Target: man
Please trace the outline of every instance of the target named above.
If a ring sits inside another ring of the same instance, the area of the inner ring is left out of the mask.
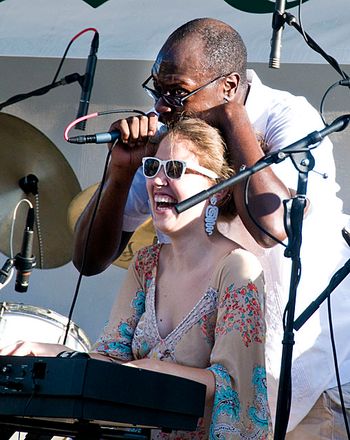
[[[120,254],[134,230],[149,216],[148,204],[142,176],[138,170],[142,156],[152,155],[152,144],[147,140],[156,133],[158,121],[166,124],[175,120],[183,113],[200,117],[220,129],[226,141],[230,163],[236,170],[252,166],[268,152],[276,151],[323,127],[319,114],[304,99],[263,86],[253,71],[246,71],[246,49],[238,33],[225,23],[211,19],[198,19],[187,23],[171,34],[160,51],[152,69],[152,76],[142,85],[155,98],[155,114],[116,121],[111,128],[120,130],[122,140],[113,149],[105,185],[86,251],[85,245],[96,194],[83,213],[76,226],[74,263],[86,276],[101,272]],[[278,380],[280,371],[283,332],[282,323],[283,310],[288,301],[290,278],[290,260],[283,255],[284,247],[280,244],[286,237],[283,200],[290,199],[297,189],[298,173],[288,158],[281,163],[265,168],[252,176],[249,183],[249,213],[244,202],[244,181],[234,186],[234,199],[239,216],[231,225],[221,224],[223,233],[259,255],[264,268],[267,288],[266,311],[268,330],[266,359],[272,412],[275,411]],[[341,212],[342,204],[336,196],[335,168],[330,140],[326,139],[313,152],[317,169],[328,174],[328,179],[324,180],[314,173],[310,173],[307,194],[308,199],[303,229],[303,242],[301,255],[302,275],[297,297],[296,317],[325,289],[334,272],[349,258],[349,250],[341,235],[341,230],[347,219]],[[337,401],[336,390],[325,391],[336,386],[325,304],[296,334],[292,372],[293,394],[288,439],[332,438],[327,430],[333,422],[323,416],[331,411],[333,419],[338,417],[339,439],[346,438],[339,404],[335,410],[324,407],[324,400]],[[346,339],[346,322],[350,309],[350,300],[343,284],[331,295],[342,384],[350,383],[350,349]],[[321,415],[315,420],[314,411],[321,406]]]

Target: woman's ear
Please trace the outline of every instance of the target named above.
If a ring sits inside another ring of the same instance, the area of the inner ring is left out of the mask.
[[[228,193],[228,189],[224,189],[216,193],[215,194],[215,195],[217,199],[218,204],[220,205],[220,201],[221,203],[226,197]]]

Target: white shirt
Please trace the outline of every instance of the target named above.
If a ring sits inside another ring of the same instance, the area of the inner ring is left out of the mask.
[[[302,228],[301,264],[302,268],[301,279],[297,289],[295,319],[324,291],[334,274],[350,257],[350,250],[341,235],[341,229],[348,221],[348,217],[342,213],[342,202],[336,195],[339,189],[335,179],[335,166],[330,139],[326,138],[311,153],[315,160],[315,170],[327,174],[327,179],[313,172],[308,173],[307,196],[310,206]],[[292,378],[292,403],[288,430],[292,430],[306,415],[324,390],[336,385],[334,363],[331,349],[326,300],[322,305],[294,335]],[[318,112],[303,98],[265,86],[253,71],[248,70],[248,79],[251,86],[246,105],[249,118],[257,133],[263,136],[270,153],[286,147],[316,130],[321,130],[324,126]],[[271,413],[275,413],[281,362],[283,330],[282,317],[289,295],[291,272],[291,259],[284,256],[284,247],[279,244],[270,249],[261,249],[246,233],[247,241],[242,233],[243,226],[238,217],[235,224],[219,228],[226,235],[242,244],[258,256],[264,269],[267,295],[266,302],[267,339],[266,344],[266,365]],[[331,295],[332,315],[342,384],[350,381],[350,345],[348,341],[350,314],[350,276],[345,278]],[[141,169],[136,173],[125,210],[124,230],[133,231],[150,216],[150,212],[144,179]],[[298,171],[288,157],[282,162],[272,165],[275,174],[290,188],[298,189]]]

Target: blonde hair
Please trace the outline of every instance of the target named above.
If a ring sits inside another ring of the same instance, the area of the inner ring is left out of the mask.
[[[176,140],[180,139],[189,140],[192,144],[188,149],[197,156],[200,165],[214,172],[220,177],[214,180],[215,184],[227,179],[235,174],[234,170],[229,167],[227,160],[227,149],[224,141],[219,131],[202,120],[197,118],[190,118],[184,117],[169,126],[169,131],[163,136],[170,138],[171,144],[175,144]],[[237,212],[233,196],[233,186],[227,188],[227,193],[223,200],[218,203],[220,210],[220,214],[225,217],[232,217],[236,216]]]

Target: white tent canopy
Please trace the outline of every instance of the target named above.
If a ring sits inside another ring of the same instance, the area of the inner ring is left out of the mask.
[[[81,0],[3,0],[0,4],[0,56],[61,57],[69,41],[81,30],[90,27],[96,28],[100,35],[99,59],[153,60],[158,49],[172,30],[192,18],[207,16],[224,20],[233,25],[242,35],[248,47],[249,61],[266,63],[269,57],[271,33],[272,14],[253,14],[236,9],[224,0],[178,0],[174,1],[158,0],[108,0],[96,9]],[[302,4],[302,22],[306,32],[328,53],[334,57],[340,64],[350,64],[350,52],[348,48],[350,9],[348,0],[310,0]],[[321,57],[307,46],[302,37],[295,29],[286,25],[283,37],[283,45],[281,62],[292,63],[324,63]],[[72,45],[69,55],[76,58],[86,57],[89,49],[89,36],[83,36]],[[288,11],[297,17],[298,8],[294,7]],[[231,0],[232,5],[240,2]]]

